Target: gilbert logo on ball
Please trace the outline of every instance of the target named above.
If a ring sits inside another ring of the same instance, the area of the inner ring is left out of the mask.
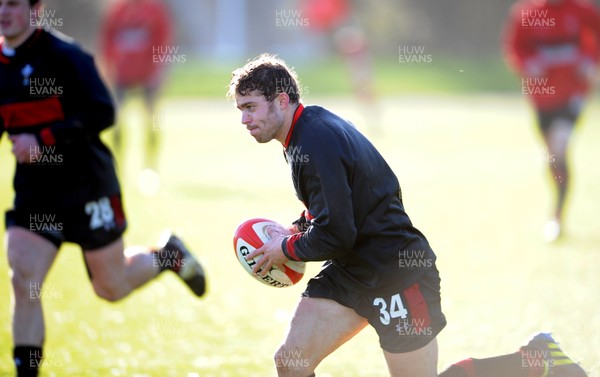
[[[234,247],[237,259],[245,270],[256,279],[267,285],[275,287],[286,287],[294,285],[303,277],[305,269],[305,262],[293,261],[289,261],[284,264],[284,270],[274,267],[264,276],[252,273],[252,269],[262,256],[259,256],[250,260],[246,260],[245,257],[268,241],[270,237],[267,232],[267,227],[274,225],[279,225],[274,221],[262,218],[255,218],[242,222],[234,233]]]

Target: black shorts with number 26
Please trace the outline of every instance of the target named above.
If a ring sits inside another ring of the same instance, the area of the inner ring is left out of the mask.
[[[13,226],[18,226],[41,236],[53,243],[58,248],[64,242],[70,242],[80,245],[83,250],[90,251],[101,248],[120,238],[126,229],[126,221],[122,205],[120,193],[109,195],[101,195],[97,197],[92,197],[82,203],[64,206],[54,206],[50,203],[43,205],[31,205],[25,204],[7,211],[5,217],[6,228]]]

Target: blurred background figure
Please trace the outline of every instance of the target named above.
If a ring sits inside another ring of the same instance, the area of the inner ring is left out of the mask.
[[[365,33],[355,16],[351,1],[347,0],[300,0],[300,9],[309,21],[309,27],[314,32],[326,34],[331,40],[336,50],[343,58],[348,69],[354,93],[364,106],[369,126],[373,132],[377,133],[381,131],[380,127],[380,113],[377,103],[372,62]]]
[[[579,118],[585,101],[589,96],[600,58],[600,12],[591,2],[582,0],[522,0],[513,6],[506,26],[504,38],[504,49],[508,63],[521,77],[522,92],[530,99],[536,111],[538,125],[546,149],[544,153],[551,172],[556,194],[553,213],[544,230],[544,235],[547,241],[556,241],[563,233],[564,207],[570,180],[570,173],[567,160],[568,148],[574,126]]]
[[[105,70],[114,92],[118,104],[122,107],[126,94],[134,90],[140,90],[143,97],[145,114],[143,114],[144,132],[146,140],[144,162],[147,169],[157,170],[157,162],[159,151],[159,142],[153,119],[160,116],[156,113],[156,104],[159,93],[163,85],[167,66],[160,57],[168,53],[172,47],[172,23],[169,10],[160,0],[117,0],[110,5],[105,15],[101,28],[101,39],[100,44]],[[122,142],[123,124],[119,124],[115,129],[114,138],[115,147],[118,152],[123,149]]]

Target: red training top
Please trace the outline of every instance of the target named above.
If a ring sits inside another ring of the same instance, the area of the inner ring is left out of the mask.
[[[116,2],[108,12],[102,25],[101,40],[101,46],[103,55],[109,65],[109,70],[114,77],[118,85],[127,86],[142,84],[152,79],[155,73],[163,66],[160,57],[171,52],[177,46],[172,46],[172,27],[169,13],[165,6],[158,0],[125,0]]]
[[[587,95],[591,87],[590,76],[600,60],[600,13],[591,2],[579,0],[521,0],[513,6],[503,36],[504,49],[509,65],[522,76],[522,93],[528,95],[538,109],[549,110],[565,106],[574,97]]]

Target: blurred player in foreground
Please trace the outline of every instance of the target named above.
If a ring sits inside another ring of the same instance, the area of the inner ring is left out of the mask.
[[[297,75],[283,61],[265,53],[233,72],[228,94],[241,112],[241,121],[260,144],[275,140],[282,143],[297,195],[306,208],[301,217],[288,228],[271,229],[271,241],[248,255],[247,259],[261,256],[253,272],[264,275],[274,265],[279,267],[288,260],[325,262],[320,273],[309,281],[297,307],[284,342],[274,356],[278,376],[314,376],[315,369],[322,360],[369,324],[375,329],[391,375],[398,377],[437,377],[437,335],[447,323],[440,305],[440,280],[435,255],[424,235],[413,226],[404,209],[398,180],[383,158],[370,142],[351,124],[324,108],[302,105]],[[549,376],[582,377],[586,375],[580,367],[563,354],[549,334],[537,335],[517,352],[489,359],[468,359],[454,365],[440,375],[444,377],[482,377],[486,376],[535,377]]]
[[[159,0],[118,0],[112,4],[105,16],[100,35],[101,39],[100,43],[103,58],[107,73],[114,88],[117,104],[123,105],[126,94],[138,89],[142,92],[145,108],[144,119],[146,143],[145,160],[146,168],[157,170],[159,147],[158,132],[155,128],[155,118],[160,118],[156,111],[157,98],[164,84],[167,64],[159,58],[169,51],[173,42],[171,17],[167,7]],[[115,145],[120,148],[121,144],[122,124],[115,128]]]
[[[0,136],[6,131],[12,144],[12,152],[16,159],[14,207],[5,213],[6,243],[13,290],[12,326],[15,364],[18,376],[36,376],[42,359],[45,331],[42,304],[45,278],[63,242],[73,242],[81,247],[92,284],[97,295],[109,301],[121,299],[165,270],[173,270],[183,279],[197,296],[204,295],[205,281],[203,269],[175,235],[165,234],[159,247],[153,249],[141,247],[124,251],[123,234],[126,228],[126,221],[121,203],[121,194],[110,151],[100,140],[99,133],[114,123],[114,109],[110,96],[95,67],[93,58],[68,38],[56,32],[37,28],[37,15],[42,6],[38,0],[0,0],[0,88]]]
[[[522,0],[513,6],[505,29],[504,42],[505,53],[509,64],[521,77],[522,92],[529,97],[536,111],[538,124],[545,146],[547,159],[556,191],[555,205],[551,220],[547,223],[544,233],[547,241],[553,241],[559,238],[563,230],[564,209],[571,176],[567,160],[568,148],[572,133],[590,91],[600,58],[600,12],[591,2],[584,0]]]

